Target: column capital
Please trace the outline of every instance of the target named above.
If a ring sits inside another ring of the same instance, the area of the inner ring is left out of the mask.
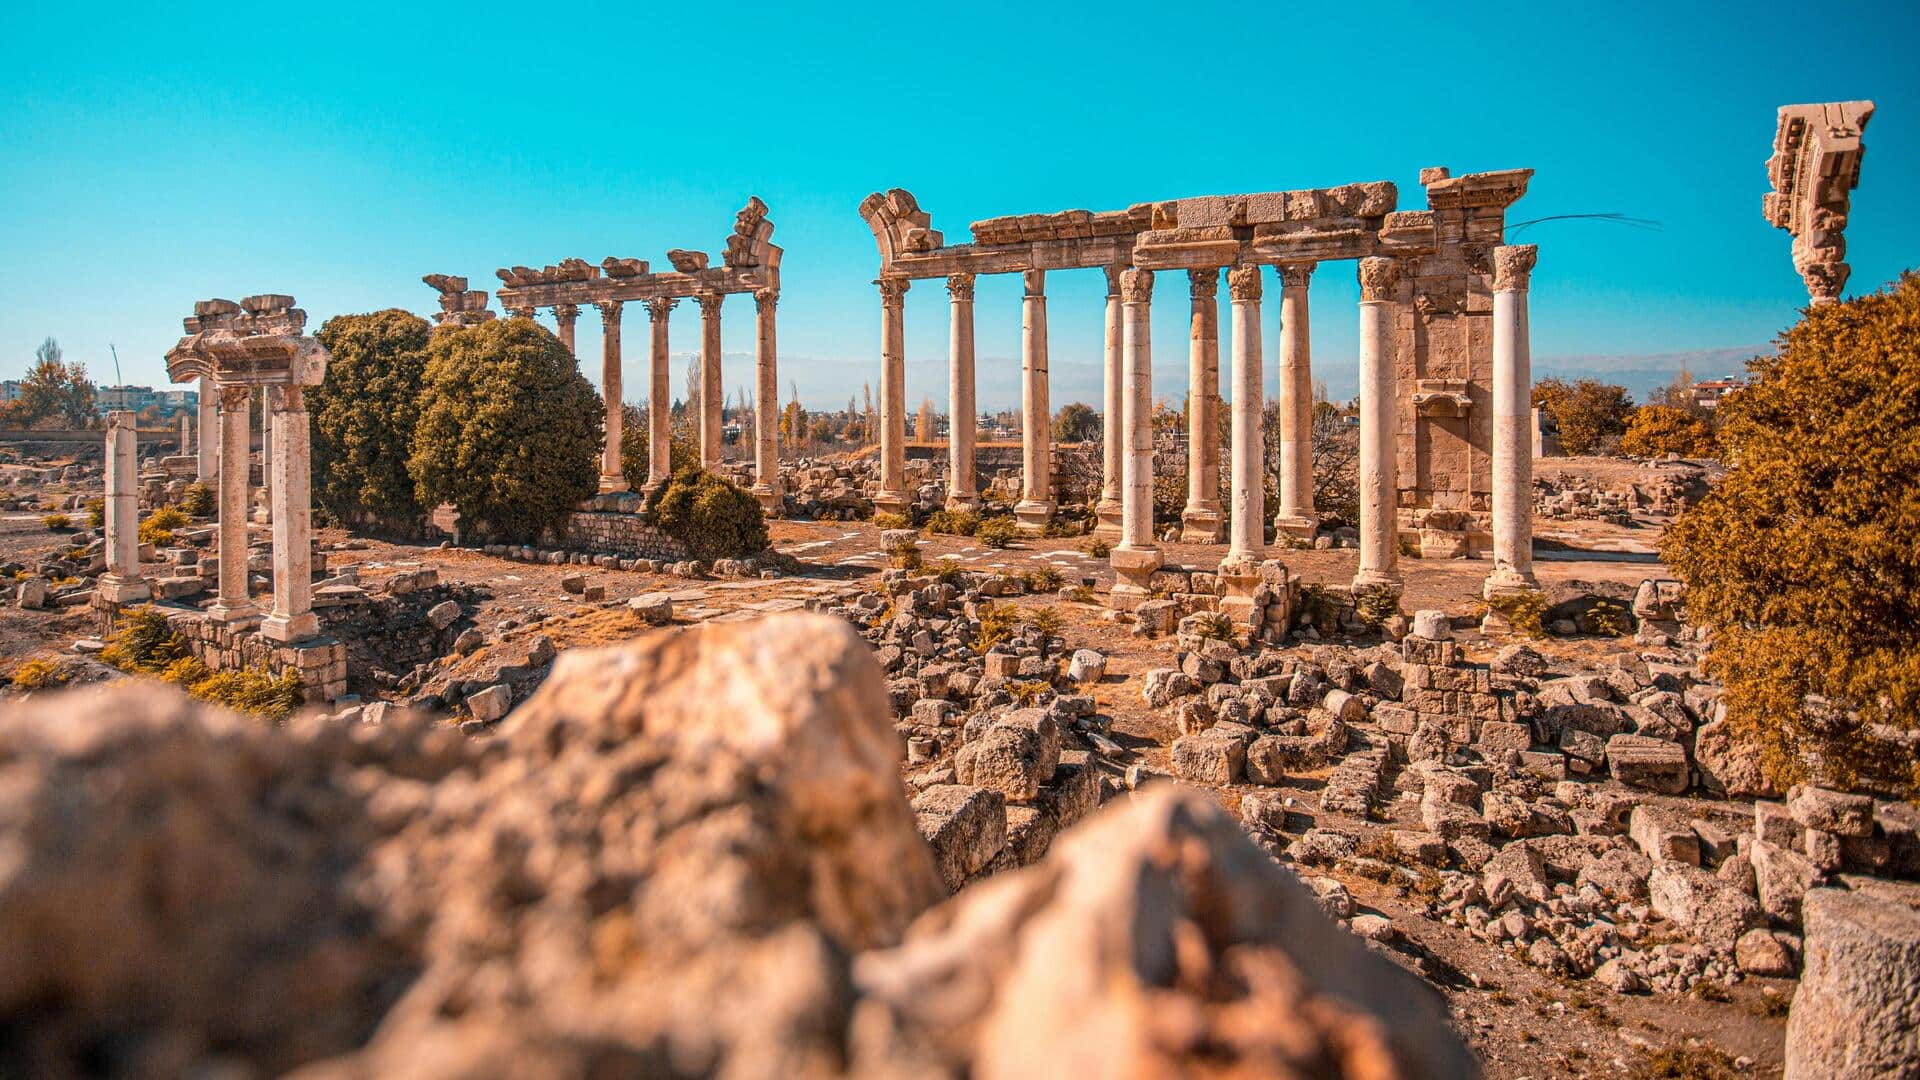
[[[1537,260],[1537,244],[1498,246],[1492,249],[1494,267],[1493,274],[1495,291],[1524,291],[1529,288],[1531,272]]]
[[[1257,301],[1261,299],[1263,287],[1260,267],[1256,265],[1239,265],[1228,270],[1228,282],[1231,299],[1235,302]]]
[[[304,398],[304,386],[297,384],[277,384],[268,387],[268,398],[270,410],[276,414],[302,412],[306,410]]]
[[[1031,269],[1022,272],[1025,298],[1044,298],[1046,270]]]
[[[1120,276],[1120,291],[1124,303],[1133,304],[1150,303],[1152,293],[1154,273],[1150,270],[1135,268],[1128,268]]]
[[[1121,285],[1123,274],[1129,268],[1122,266],[1105,266],[1104,270],[1107,282],[1107,294],[1109,298],[1118,297],[1121,293]]]
[[[503,307],[506,311],[509,317],[525,317],[530,318],[534,316],[536,309],[534,305],[510,305],[503,303]]]
[[[1318,263],[1308,262],[1304,263],[1283,264],[1276,266],[1284,288],[1305,288],[1309,286],[1311,277]]]
[[[1372,256],[1358,260],[1358,274],[1362,302],[1392,300],[1402,272],[1400,261],[1392,257]]]
[[[663,296],[655,296],[644,301],[650,320],[659,321],[667,319],[671,311],[679,302],[678,298]]]
[[[1810,307],[1836,303],[1850,274],[1850,264],[1841,261],[1809,263],[1799,268],[1810,295]],[[1522,276],[1520,288],[1526,288],[1526,278]],[[1502,248],[1495,251],[1509,250]]]
[[[700,307],[703,319],[713,319],[718,317],[720,313],[725,294],[714,292],[696,294],[694,298]]]
[[[239,411],[248,409],[251,401],[251,387],[243,384],[224,384],[217,387],[219,408],[224,411]]]
[[[946,280],[946,285],[951,300],[973,302],[975,295],[975,274],[967,272],[962,272],[949,275]]]
[[[772,288],[756,289],[753,294],[757,311],[761,313],[771,313],[776,309],[779,299],[779,290]]]
[[[623,301],[619,300],[595,301],[594,305],[598,310],[604,323],[618,324],[622,313]]]
[[[580,310],[578,305],[570,303],[552,305],[552,310],[557,320],[564,322],[569,322],[577,319]]]
[[[1188,269],[1191,298],[1197,300],[1214,299],[1217,295],[1219,280],[1219,268]]]
[[[903,303],[904,297],[911,287],[911,280],[903,278],[882,278],[875,282],[879,289],[884,304],[891,306],[898,306]]]

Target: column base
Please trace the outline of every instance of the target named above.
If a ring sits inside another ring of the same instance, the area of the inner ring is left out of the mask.
[[[909,505],[909,496],[904,492],[894,492],[882,491],[874,495],[872,499],[876,512],[904,513]]]
[[[1397,589],[1402,587],[1404,581],[1398,573],[1364,569],[1354,575],[1351,584],[1353,588],[1373,588],[1383,586],[1390,586]]]
[[[262,636],[271,640],[287,643],[302,641],[319,636],[319,623],[316,615],[310,611],[296,616],[269,615],[262,621],[260,632]]]
[[[945,509],[952,511],[977,511],[982,502],[978,494],[970,494],[962,492],[949,492],[945,504]]]
[[[1014,509],[1014,516],[1020,528],[1024,531],[1037,534],[1043,532],[1053,519],[1055,507],[1051,502],[1021,501]]]
[[[1317,531],[1317,520],[1309,515],[1299,515],[1282,513],[1274,518],[1275,536],[1287,536],[1302,540],[1311,541]]]
[[[209,620],[226,625],[236,627],[259,621],[262,617],[258,608],[249,603],[230,605],[217,601],[206,610],[206,615]]]
[[[1095,511],[1097,522],[1093,532],[1094,536],[1109,540],[1118,540],[1122,534],[1123,513],[1121,502],[1117,499],[1103,499],[1096,504]]]
[[[1265,604],[1257,601],[1257,595],[1265,581],[1260,562],[1248,556],[1237,556],[1223,561],[1217,569],[1216,574],[1225,591],[1220,603],[1220,611],[1231,619],[1236,626],[1250,630],[1257,629],[1263,620]]]
[[[1115,573],[1115,580],[1110,597],[1110,606],[1113,610],[1132,611],[1151,598],[1151,578],[1162,564],[1162,553],[1155,547],[1114,548],[1109,558]]]
[[[1539,591],[1540,587],[1532,572],[1520,573],[1507,568],[1499,568],[1487,577],[1483,585],[1483,599],[1491,600],[1504,596],[1510,596]]]
[[[630,486],[624,476],[604,474],[600,475],[598,490],[600,494],[613,494],[625,492],[630,490]]]
[[[1181,540],[1188,543],[1219,543],[1223,537],[1224,518],[1217,505],[1200,504],[1183,510]]]
[[[140,578],[119,578],[112,575],[104,575],[97,580],[95,590],[96,597],[103,602],[117,605],[143,602],[151,598],[151,591],[147,582]]]
[[[764,485],[756,485],[749,489],[751,494],[756,498],[765,512],[777,514],[784,509],[784,498],[778,490],[770,486]]]

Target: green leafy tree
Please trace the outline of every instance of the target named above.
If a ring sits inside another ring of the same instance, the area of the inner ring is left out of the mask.
[[[1582,379],[1571,383],[1556,377],[1535,382],[1531,402],[1556,422],[1561,446],[1570,455],[1603,454],[1613,452],[1617,447],[1617,439],[1624,435],[1634,404],[1626,388],[1594,379]]]
[[[630,486],[638,488],[645,484],[650,472],[650,445],[647,412],[633,404],[623,404],[621,444],[622,470]],[[670,426],[670,449],[669,476],[699,463],[698,445],[688,431],[672,431]]]
[[[603,423],[602,402],[559,340],[531,319],[514,318],[436,332],[431,338],[409,464],[418,502],[425,508],[451,502],[469,528],[507,540],[526,543],[562,521],[574,505],[596,493]]]
[[[1656,457],[1671,453],[1686,456],[1705,456],[1715,453],[1714,429],[1708,421],[1676,406],[1649,404],[1635,410],[1620,443],[1621,452],[1634,457]]]
[[[1088,404],[1076,402],[1063,407],[1055,414],[1052,425],[1052,436],[1055,442],[1077,443],[1090,441],[1099,437],[1101,433],[1101,418]]]
[[[49,336],[35,351],[36,360],[21,380],[20,396],[11,412],[10,420],[19,427],[52,427],[87,428],[95,421],[95,386],[88,377],[84,364],[63,362],[63,353],[57,341]]]
[[[1845,303],[1812,308],[1780,338],[1778,354],[1750,362],[1751,385],[1723,402],[1720,439],[1729,470],[1722,483],[1669,529],[1662,555],[1687,586],[1687,615],[1716,633],[1707,662],[1725,680],[1728,716],[1733,732],[1761,749],[1763,764],[1778,783],[1815,775],[1840,782],[1855,778],[1912,790],[1920,781],[1912,733],[1920,724],[1920,438],[1920,275],[1909,272],[1886,290]]]
[[[680,470],[657,495],[649,510],[660,529],[685,545],[696,558],[707,560],[742,557],[764,550],[769,543],[763,508],[751,494],[717,475],[701,470],[697,465]]]
[[[338,316],[328,320],[316,335],[331,354],[325,381],[306,394],[312,418],[314,498],[337,518],[415,534],[423,526],[427,512],[418,501],[408,466],[432,330],[426,321],[406,311],[390,309],[369,314]]]

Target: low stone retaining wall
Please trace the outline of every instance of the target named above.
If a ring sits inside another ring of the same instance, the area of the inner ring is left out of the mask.
[[[296,644],[282,644],[262,637],[255,622],[239,628],[211,620],[200,612],[183,612],[169,616],[169,626],[186,642],[191,653],[212,671],[239,670],[261,664],[276,677],[291,670],[300,681],[303,698],[309,702],[333,701],[347,694],[346,645],[324,637]]]
[[[640,513],[615,510],[583,509],[571,514],[560,538],[563,547],[581,551],[671,562],[685,560],[692,557],[684,546],[651,524]],[[610,497],[603,496],[585,505],[590,506]]]

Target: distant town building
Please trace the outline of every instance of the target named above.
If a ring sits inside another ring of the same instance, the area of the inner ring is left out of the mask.
[[[165,389],[157,391],[149,386],[122,385],[97,387],[95,398],[95,410],[102,415],[114,410],[129,410],[137,413],[152,408],[169,415],[182,411],[197,409],[198,395],[196,390]]]
[[[1690,388],[1694,405],[1704,409],[1712,409],[1717,408],[1725,394],[1744,385],[1744,380],[1737,378],[1720,379],[1695,382]]]
[[[0,402],[9,402],[17,400],[21,397],[21,381],[17,379],[0,380]]]

